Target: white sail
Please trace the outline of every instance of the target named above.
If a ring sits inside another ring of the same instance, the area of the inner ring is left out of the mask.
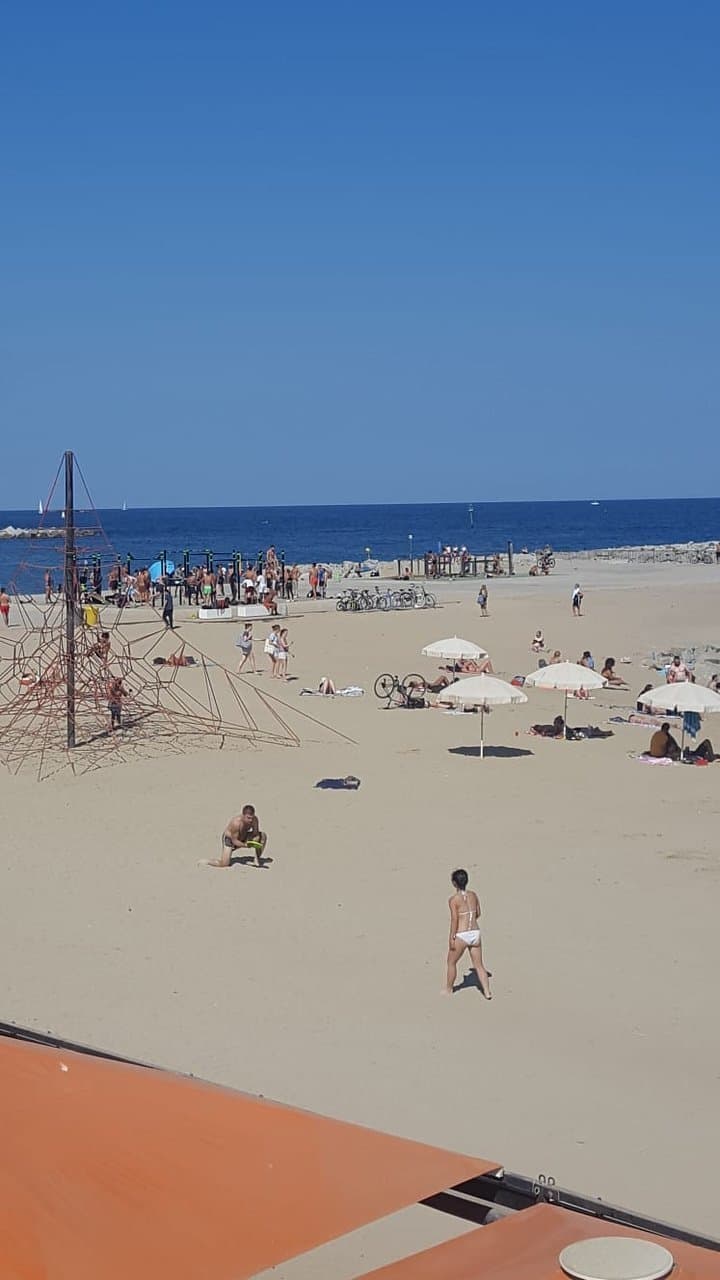
[[[123,501],[122,507],[122,511],[125,512],[127,511],[127,505],[126,501]]]
[[[40,499],[38,506],[38,512],[39,516],[44,514],[44,510],[42,501]]]

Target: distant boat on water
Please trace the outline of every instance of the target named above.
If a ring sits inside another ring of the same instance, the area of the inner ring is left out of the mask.
[[[122,507],[122,511],[125,512],[127,511],[127,505],[126,501],[123,501]]]
[[[597,506],[601,505],[600,504],[599,501],[591,501],[590,505]]]
[[[38,504],[38,513],[41,517],[44,514],[44,510],[42,501],[40,500]]]

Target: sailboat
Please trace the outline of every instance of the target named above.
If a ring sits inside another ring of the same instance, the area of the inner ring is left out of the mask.
[[[40,500],[38,504],[38,513],[41,517],[44,514],[44,510],[42,501]]]
[[[125,512],[127,511],[127,505],[126,501],[123,501],[122,507],[122,511]]]

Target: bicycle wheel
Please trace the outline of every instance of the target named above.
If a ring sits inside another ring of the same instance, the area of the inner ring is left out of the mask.
[[[424,599],[424,607],[433,608],[437,607],[437,599],[432,593],[426,592]]]
[[[374,685],[374,693],[379,698],[384,698],[388,699],[394,691],[397,685],[396,677],[388,673],[383,673],[376,678]]]
[[[400,688],[407,698],[413,695],[419,696],[425,693],[426,686],[426,682],[424,677],[416,673],[410,673],[404,677],[400,684]]]
[[[341,597],[336,600],[336,611],[346,611],[347,609],[348,603],[346,598]]]

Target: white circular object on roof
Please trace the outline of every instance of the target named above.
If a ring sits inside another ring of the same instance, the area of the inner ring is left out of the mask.
[[[660,1280],[669,1274],[674,1265],[673,1255],[665,1248],[651,1241],[638,1238],[622,1236],[612,1236],[586,1239],[572,1244],[563,1249],[559,1256],[560,1267],[575,1280]]]

